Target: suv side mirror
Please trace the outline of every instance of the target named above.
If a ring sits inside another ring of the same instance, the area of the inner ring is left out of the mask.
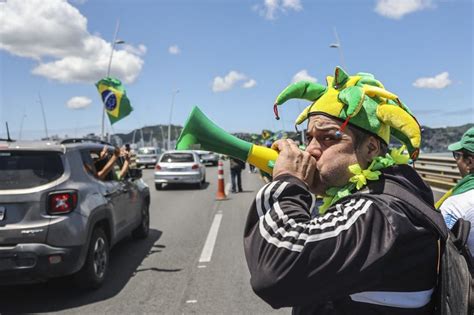
[[[142,177],[142,169],[134,168],[132,168],[128,170],[129,177],[134,180]]]

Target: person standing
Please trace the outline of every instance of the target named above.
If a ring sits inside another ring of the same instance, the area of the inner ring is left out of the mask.
[[[242,183],[241,174],[242,170],[245,169],[245,162],[235,158],[231,157],[230,158],[230,164],[231,178],[232,188],[231,192],[234,193],[241,192],[243,191],[242,187]]]
[[[448,150],[452,151],[454,159],[455,159],[462,178],[453,189],[449,191],[437,202],[436,206],[442,213],[448,228],[452,228],[458,219],[463,219],[471,223],[470,233],[467,241],[467,245],[472,256],[474,253],[474,127],[472,127],[464,133],[461,140],[448,146]]]
[[[278,119],[277,106],[293,98],[302,98],[312,102],[298,117],[296,125],[308,120],[305,152],[301,150],[294,141],[287,139],[277,140],[271,147],[279,152],[273,168],[273,179],[258,192],[250,208],[244,231],[244,250],[251,277],[250,282],[255,293],[274,308],[293,307],[293,314],[431,314],[434,307],[433,295],[437,281],[438,249],[438,234],[434,232],[432,226],[410,201],[416,200],[430,207],[433,203],[432,191],[406,162],[417,157],[421,141],[421,128],[409,109],[369,73],[359,73],[350,77],[338,66],[334,76],[327,77],[327,87],[320,84],[304,81],[292,84],[277,97],[274,110]],[[403,154],[404,147],[389,152],[387,148],[391,133],[406,146],[410,156]],[[324,202],[319,208],[319,216],[312,218],[310,214],[315,195],[324,196]],[[431,206],[434,215],[443,223],[441,214]]]

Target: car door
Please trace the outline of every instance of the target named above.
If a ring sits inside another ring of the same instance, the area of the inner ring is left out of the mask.
[[[119,185],[121,190],[122,196],[122,205],[124,213],[123,214],[126,221],[125,224],[127,227],[134,226],[141,218],[141,208],[139,192],[136,184],[128,176],[124,176],[124,178],[119,179],[116,176],[116,181]],[[115,171],[117,175],[123,167],[123,161],[119,158],[116,163],[116,167]]]
[[[93,150],[86,150],[81,153],[84,164],[90,164],[89,168],[91,171],[90,175],[98,185],[98,191],[107,201],[108,206],[113,211],[114,224],[116,235],[119,237],[124,234],[127,226],[127,208],[125,204],[126,199],[123,185],[115,179],[113,169],[103,180],[96,177],[97,167],[102,167],[97,162],[92,162],[97,159],[100,153]],[[107,163],[104,160],[102,164]]]

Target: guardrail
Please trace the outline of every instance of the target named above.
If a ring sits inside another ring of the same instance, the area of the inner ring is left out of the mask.
[[[453,157],[442,156],[422,155],[415,163],[414,168],[423,179],[427,183],[432,187],[438,188],[444,190],[448,190],[455,186],[456,184],[461,178],[456,162]]]

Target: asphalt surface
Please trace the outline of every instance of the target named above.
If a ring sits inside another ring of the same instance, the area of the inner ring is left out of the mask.
[[[226,201],[215,201],[217,186],[217,167],[207,167],[207,183],[201,190],[182,185],[167,187],[160,191],[155,191],[152,170],[143,170],[143,178],[151,188],[151,232],[146,240],[138,241],[128,238],[116,245],[111,253],[110,273],[103,287],[95,291],[85,292],[75,288],[69,278],[57,279],[45,283],[0,288],[0,314],[19,313],[109,314],[266,314],[291,314],[290,309],[274,310],[254,294],[249,283],[250,276],[245,261],[242,238],[244,225],[249,207],[258,190],[263,184],[258,175],[248,173],[248,168],[242,172],[244,193],[229,194]],[[226,187],[229,191],[229,168],[225,163]]]

